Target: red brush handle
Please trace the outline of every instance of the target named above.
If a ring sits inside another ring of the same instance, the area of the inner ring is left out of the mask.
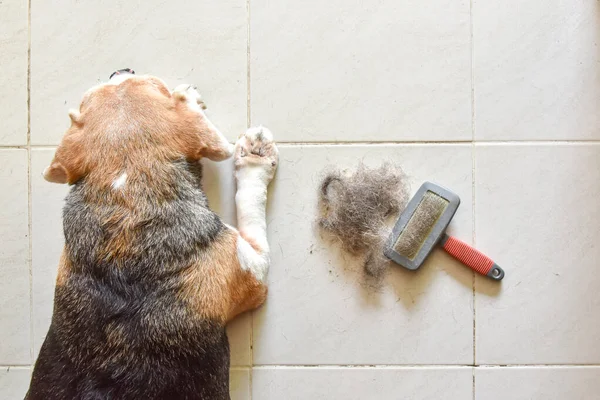
[[[491,259],[479,251],[462,241],[446,234],[442,242],[443,247],[448,253],[461,262],[472,269],[481,274],[496,280],[502,280],[505,274],[503,270]]]

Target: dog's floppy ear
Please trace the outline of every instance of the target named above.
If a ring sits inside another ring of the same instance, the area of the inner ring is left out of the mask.
[[[50,165],[44,170],[43,175],[46,180],[50,182],[63,184],[66,183],[72,184],[76,182],[84,176],[86,172],[85,152],[83,140],[83,132],[79,129],[81,125],[78,119],[80,114],[76,111],[70,111],[69,115],[72,121],[72,125],[63,138]]]
[[[214,161],[222,161],[231,157],[234,151],[234,147],[202,112],[202,116],[198,124],[199,128],[200,142],[201,143],[199,151],[200,157],[205,157]]]
[[[232,156],[234,147],[215,126],[208,118],[203,110],[202,102],[191,94],[180,91],[176,89],[173,93],[173,97],[178,107],[191,121],[190,125],[193,129],[187,133],[187,143],[186,155],[189,159],[198,160],[204,157],[208,158],[214,161],[222,161]]]

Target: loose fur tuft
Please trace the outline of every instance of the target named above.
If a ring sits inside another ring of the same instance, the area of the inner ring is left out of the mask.
[[[364,268],[367,276],[378,280],[383,277],[389,262],[383,254],[383,247],[391,229],[387,221],[397,216],[406,205],[409,195],[405,174],[400,167],[392,163],[387,162],[377,168],[370,168],[360,162],[355,172],[342,171],[337,168],[332,168],[326,172],[320,187],[320,214],[317,221],[319,228],[326,233],[335,242],[339,243],[341,249],[353,255],[364,259]]]

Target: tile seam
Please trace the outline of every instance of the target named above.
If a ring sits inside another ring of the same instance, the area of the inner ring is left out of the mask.
[[[471,152],[472,160],[472,237],[473,245],[476,246],[476,149],[473,143]],[[473,356],[473,365],[475,365],[477,360],[477,342],[476,340],[477,328],[476,317],[477,319],[476,306],[476,275],[475,271],[472,271],[472,334]],[[473,400],[475,400],[475,374],[473,370]]]
[[[252,122],[251,119],[251,0],[246,0],[247,39],[247,84],[247,127],[250,127]],[[253,396],[253,374],[254,352],[254,312],[250,310],[250,333],[249,331],[250,339],[250,358],[249,362],[250,366],[248,370],[248,394],[249,400],[252,400]]]
[[[29,355],[31,365],[34,361],[34,313],[33,276],[32,237],[32,187],[31,146],[31,9],[32,1],[28,0],[27,5],[28,49],[27,47],[27,139],[27,174],[28,196],[28,261],[29,283],[30,318],[29,329],[30,339],[29,343],[30,351]]]
[[[475,138],[476,129],[475,108],[475,87],[474,64],[474,50],[475,52],[474,41],[473,8],[474,0],[469,0],[469,24],[470,40],[471,96],[471,123],[472,143],[471,147],[472,167],[472,237],[473,245],[476,245],[475,219],[476,219],[475,196],[476,196],[475,189],[476,170],[475,165]],[[476,364],[476,281],[475,272],[472,270],[472,305],[473,309],[472,316],[472,328],[473,364]],[[476,386],[475,367],[472,370],[472,400],[476,400]]]
[[[359,364],[355,365],[343,364],[317,364],[313,365],[305,364],[291,364],[287,365],[277,364],[254,364],[253,369],[326,369],[333,368],[350,370],[355,369],[375,370],[380,369],[467,369],[471,368],[476,369],[516,369],[520,368],[527,369],[560,369],[579,368],[600,369],[600,364],[481,364],[477,365],[465,364],[408,364],[404,365],[400,364]],[[246,367],[240,367],[241,370]]]
[[[281,141],[277,142],[279,146],[304,146],[308,147],[325,146],[340,146],[338,147],[359,146],[414,145],[464,145],[487,146],[501,146],[505,145],[520,146],[536,145],[541,146],[552,146],[569,145],[573,146],[600,145],[600,140],[588,141],[570,141],[566,140],[560,141],[541,141],[447,141],[378,141],[374,142],[364,141],[349,141],[345,142],[341,141],[301,142]],[[55,149],[59,144],[0,145],[0,149],[26,149],[29,147],[33,149]]]
[[[354,365],[346,364],[318,364],[314,365],[304,364],[256,364],[252,366],[246,365],[239,365],[231,366],[229,370],[246,370],[252,368],[267,369],[271,368],[290,369],[320,369],[329,368],[352,369],[465,369],[469,368],[484,369],[516,369],[514,368],[545,369],[594,368],[600,368],[600,364],[480,364],[476,365],[466,364],[358,364]],[[6,364],[0,365],[0,369],[12,368],[23,369],[31,368],[32,364]]]
[[[247,127],[250,127],[251,123],[251,29],[250,0],[246,0],[247,20],[247,75]]]

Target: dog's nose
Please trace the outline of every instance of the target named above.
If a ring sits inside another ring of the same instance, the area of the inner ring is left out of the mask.
[[[133,70],[130,68],[123,68],[125,69],[120,69],[113,72],[109,77],[109,79],[111,79],[115,76],[125,74],[135,74],[134,70]]]

